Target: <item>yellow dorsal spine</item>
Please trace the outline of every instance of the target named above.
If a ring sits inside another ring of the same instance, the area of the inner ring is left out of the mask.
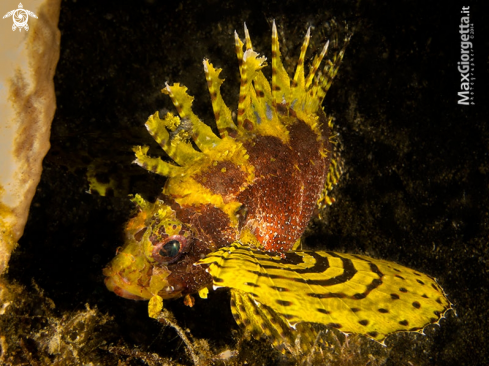
[[[277,92],[276,93],[277,86],[277,63],[279,58],[280,58],[279,49],[279,44],[276,26],[274,21],[273,20],[272,33],[272,88],[272,93],[275,101],[277,98],[276,96]]]
[[[167,84],[166,85],[162,92],[169,95],[182,120],[188,119],[190,122],[189,127],[192,139],[200,150],[204,153],[216,147],[221,141],[212,131],[210,127],[203,123],[193,112],[191,108],[193,100],[193,98],[186,93],[187,89],[185,86],[181,86],[178,82],[171,86]]]
[[[316,73],[327,51],[329,43],[325,45],[321,53],[315,58],[307,79],[305,79],[304,62],[311,35],[310,27],[306,32],[292,83],[282,63],[276,24],[272,23],[272,80],[271,85],[261,70],[266,64],[266,58],[254,52],[248,29],[244,23],[245,39],[243,43],[235,31],[235,44],[241,79],[236,124],[230,110],[223,100],[220,90],[223,80],[219,78],[221,70],[214,67],[208,60],[204,59],[203,64],[219,135],[215,135],[210,127],[202,122],[192,111],[193,97],[187,94],[187,88],[181,84],[166,85],[162,92],[169,95],[180,117],[169,113],[161,120],[158,113],[150,116],[146,124],[148,131],[176,164],[165,162],[158,158],[147,157],[148,147],[136,147],[138,164],[154,172],[171,177],[195,173],[209,157],[218,162],[235,147],[228,141],[237,138],[241,141],[249,139],[257,134],[265,136],[274,136],[285,142],[289,139],[287,126],[292,120],[288,120],[287,108],[294,109],[294,116],[304,121],[314,130],[318,129],[318,118],[312,117],[317,111],[338,70],[344,54],[344,48],[327,63],[322,72]],[[193,148],[190,137],[198,148]]]
[[[245,106],[245,101],[247,94],[247,76],[246,72],[247,66],[243,59],[243,44],[235,30],[235,40],[236,52],[239,64],[240,76],[241,81],[240,86],[238,107],[237,118],[237,123],[238,127],[241,127],[243,122],[243,117]]]
[[[260,55],[253,50],[249,33],[245,24],[245,38],[246,50],[243,54],[242,50],[243,44],[235,32],[236,44],[239,49],[237,52],[238,60],[241,56],[240,74],[241,78],[237,118],[238,130],[244,137],[248,132],[253,130],[262,123],[263,118],[266,114],[266,104],[269,100],[268,98],[262,99],[266,96],[264,90],[267,89],[265,83],[268,85],[268,83],[260,70],[266,65],[266,58]]]
[[[246,50],[251,49],[252,51],[252,44],[248,29],[247,28],[246,23],[244,23],[244,28],[246,44]]]
[[[203,157],[203,154],[195,150],[190,143],[187,142],[187,133],[184,131],[180,131],[183,133],[175,133],[175,135],[170,138],[167,128],[173,131],[180,125],[180,119],[171,113],[168,113],[163,120],[159,118],[159,113],[157,112],[148,118],[148,120],[145,124],[150,134],[169,156],[178,164],[182,166],[186,164],[189,161],[194,161]]]
[[[219,79],[219,75],[222,70],[220,69],[215,69],[211,63],[206,59],[203,59],[204,70],[211,99],[212,105],[217,127],[221,138],[228,136],[230,132],[233,136],[235,134],[231,131],[236,131],[236,127],[233,121],[230,109],[228,108],[223,99],[220,91],[220,87],[225,79]]]
[[[280,51],[279,46],[278,34],[276,26],[275,21],[273,21],[272,30],[272,91],[273,99],[275,104],[281,104],[284,102],[292,102],[289,100],[285,100],[283,99],[289,97],[290,89],[290,80],[288,75],[282,63],[281,59],[281,55]]]
[[[328,40],[322,50],[320,54],[315,56],[312,67],[309,73],[305,83],[306,91],[310,86],[316,73],[318,68],[328,49],[329,45],[329,40]]]
[[[323,70],[323,76],[320,81],[320,87],[317,93],[320,104],[322,102],[328,90],[329,90],[342,62],[345,51],[350,39],[350,36],[347,36],[344,41],[344,44],[342,48],[339,53],[334,56],[333,61],[328,61],[325,66]]]
[[[301,91],[305,90],[304,89],[304,61],[309,42],[310,38],[310,27],[309,27],[306,34],[301,50],[300,56],[298,62],[296,71],[293,80],[292,84],[292,88],[293,90],[297,88]]]
[[[252,79],[249,83],[250,99],[252,108],[247,114],[249,118],[247,119],[253,123],[253,128],[258,124],[267,123],[263,120],[263,116],[267,116],[267,103],[271,106],[272,98],[270,90],[270,86],[268,81],[260,70],[261,68],[266,66],[265,57],[263,57],[259,68],[255,68]],[[251,55],[253,51],[253,48],[250,36],[246,24],[244,24],[246,50]],[[271,121],[272,111],[268,113]]]
[[[149,148],[148,146],[137,146],[132,150],[135,152],[136,158],[134,162],[147,170],[163,176],[171,177],[175,177],[184,174],[185,170],[184,168],[174,165],[168,162],[163,161],[159,158],[152,158],[147,155]]]

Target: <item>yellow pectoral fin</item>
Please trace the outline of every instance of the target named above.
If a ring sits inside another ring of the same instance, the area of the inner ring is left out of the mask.
[[[294,353],[294,350],[304,353],[310,352],[316,341],[318,334],[311,323],[301,323],[294,329],[289,326],[284,318],[269,307],[256,302],[251,294],[238,290],[231,289],[231,310],[236,321],[244,330],[246,335],[252,335],[256,340],[260,340],[263,335],[269,339],[275,348],[283,352],[286,349]]]
[[[322,324],[338,329],[343,332],[362,334],[381,342],[390,334],[402,331],[422,331],[425,326],[438,322],[452,306],[442,289],[432,277],[394,263],[363,256],[321,251],[315,252],[302,251],[286,253],[285,257],[269,254],[235,244],[229,248],[223,248],[211,254],[200,262],[210,264],[208,271],[213,277],[216,286],[232,288],[249,294],[255,302],[265,305],[281,316],[288,325],[294,327],[299,323],[305,322]]]

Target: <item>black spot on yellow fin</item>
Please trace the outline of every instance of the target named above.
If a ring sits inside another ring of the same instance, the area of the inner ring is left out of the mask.
[[[403,331],[419,331],[429,324],[437,323],[452,306],[442,289],[432,277],[394,263],[358,255],[322,251],[312,252],[307,251],[289,252],[283,256],[252,250],[237,243],[213,253],[199,263],[210,263],[208,272],[221,280],[216,286],[233,288],[247,294],[247,302],[243,302],[240,311],[232,310],[239,322],[249,322],[251,333],[263,321],[263,317],[272,317],[268,313],[254,314],[253,309],[265,306],[274,311],[286,325],[294,327],[301,323],[316,323],[326,325],[346,333],[362,334],[381,342],[390,334]],[[272,338],[276,338],[271,330]]]

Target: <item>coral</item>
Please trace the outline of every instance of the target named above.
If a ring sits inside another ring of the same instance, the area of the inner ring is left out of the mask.
[[[6,270],[11,253],[22,234],[27,220],[30,205],[42,172],[42,161],[50,146],[49,140],[51,124],[56,106],[53,78],[59,57],[60,33],[57,27],[60,8],[60,0],[44,0],[29,4],[30,10],[36,14],[39,19],[30,19],[30,30],[23,32],[13,32],[2,28],[1,38],[0,97],[0,181],[0,274]]]

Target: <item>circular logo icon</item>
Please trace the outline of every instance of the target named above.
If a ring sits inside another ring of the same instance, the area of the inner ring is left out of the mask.
[[[38,17],[32,12],[28,10],[23,9],[23,7],[21,3],[19,3],[18,8],[9,12],[5,15],[3,17],[4,19],[8,17],[12,16],[14,25],[13,23],[12,30],[14,31],[18,28],[20,32],[23,28],[27,31],[29,28],[28,24],[27,24],[29,16],[30,15],[36,18]]]

